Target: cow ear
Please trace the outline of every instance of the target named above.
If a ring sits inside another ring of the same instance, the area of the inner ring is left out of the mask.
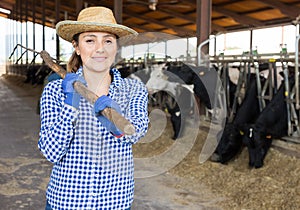
[[[272,139],[272,136],[270,135],[266,135],[266,139]]]

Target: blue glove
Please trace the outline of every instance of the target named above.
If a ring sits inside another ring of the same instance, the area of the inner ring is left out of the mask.
[[[86,82],[83,77],[77,74],[73,73],[67,73],[65,77],[62,82],[62,85],[63,91],[66,95],[65,103],[74,107],[78,109],[79,108],[80,98],[80,94],[77,92],[76,91],[73,86],[74,82],[78,81],[86,85]]]
[[[125,134],[117,128],[113,123],[104,116],[101,113],[101,111],[107,107],[109,107],[115,109],[118,113],[122,114],[121,110],[118,104],[113,100],[107,96],[105,94],[97,99],[94,105],[94,109],[96,116],[103,126],[104,125],[115,137],[119,138],[123,136]]]
[[[57,73],[53,73],[51,74],[47,77],[47,81],[50,82],[54,80],[56,80],[61,78]]]

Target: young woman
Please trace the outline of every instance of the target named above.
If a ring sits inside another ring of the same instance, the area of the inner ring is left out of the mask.
[[[54,164],[51,175],[46,195],[47,199],[46,209],[61,210],[90,209],[130,209],[133,200],[134,186],[134,171],[132,151],[132,145],[145,135],[148,127],[147,92],[143,83],[133,80],[121,78],[120,74],[117,69],[111,68],[117,53],[117,47],[118,38],[130,35],[137,35],[135,31],[125,26],[117,24],[111,10],[103,7],[90,7],[81,11],[76,21],[62,21],[57,24],[56,29],[59,36],[73,44],[74,52],[68,64],[68,73],[65,78],[50,82],[44,89],[41,99],[41,128],[38,146],[45,157]],[[114,108],[134,125],[136,132],[132,135],[125,135],[111,122],[102,115],[101,111],[108,106]],[[73,86],[74,81],[79,81],[85,84],[87,88],[99,96],[95,104],[91,104],[77,93]]]

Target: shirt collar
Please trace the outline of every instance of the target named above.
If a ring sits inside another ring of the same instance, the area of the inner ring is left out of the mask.
[[[83,76],[83,69],[81,65],[78,70],[77,69],[76,74],[80,74],[78,75]]]
[[[116,87],[117,88],[119,88],[121,85],[122,78],[120,73],[116,68],[112,68],[110,71],[113,75],[113,80],[112,85]]]

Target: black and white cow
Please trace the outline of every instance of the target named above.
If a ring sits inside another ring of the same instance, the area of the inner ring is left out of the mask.
[[[162,92],[166,93],[174,100],[175,104],[171,104],[167,103],[165,105],[167,109],[171,116],[171,121],[173,128],[174,134],[172,138],[175,140],[181,136],[183,132],[186,118],[190,113],[194,106],[193,101],[193,89],[192,91],[193,86],[186,85],[178,82],[174,82],[175,80],[169,81],[170,75],[169,76],[165,74],[164,65],[160,66],[160,68],[156,68],[151,71],[150,78],[146,84],[146,86],[150,95],[158,92]]]
[[[185,125],[187,118],[189,118],[192,111],[191,110],[193,106],[193,100],[192,102],[193,94],[193,93],[190,86],[186,85],[179,84],[176,88],[176,95],[174,99],[176,103],[175,104],[174,106],[170,106],[170,104],[166,102],[166,107],[168,111],[171,116],[171,121],[174,133],[172,139],[176,140],[178,138],[182,137],[184,131]]]
[[[184,129],[185,120],[189,113],[197,111],[199,105],[198,101],[194,101],[194,97],[200,99],[207,108],[210,109],[214,107],[214,100],[218,76],[217,71],[213,68],[209,69],[204,67],[198,67],[182,63],[179,65],[175,65],[175,66],[168,64],[164,67],[160,68],[161,69],[157,68],[151,72],[150,78],[146,85],[148,89],[150,94],[158,90],[163,90],[169,93],[173,96],[175,96],[175,100],[178,104],[174,107],[166,107],[171,115],[171,121],[173,126],[174,132],[173,140],[179,137]]]
[[[243,138],[243,143],[247,146],[249,154],[249,166],[252,167],[259,168],[263,166],[264,159],[272,143],[272,138],[280,138],[287,135],[288,128],[287,115],[287,107],[285,93],[285,88],[283,83],[282,83],[277,93],[273,97],[269,104],[265,107],[256,120],[254,124],[247,125],[242,129],[244,133]]]
[[[168,80],[172,82],[176,82],[183,83],[189,85],[194,85],[193,90],[195,95],[208,109],[212,109],[214,107],[215,101],[214,102],[217,82],[218,76],[216,69],[212,67],[208,68],[203,66],[197,67],[193,65],[182,63],[175,65],[169,63],[164,73],[168,76]]]

